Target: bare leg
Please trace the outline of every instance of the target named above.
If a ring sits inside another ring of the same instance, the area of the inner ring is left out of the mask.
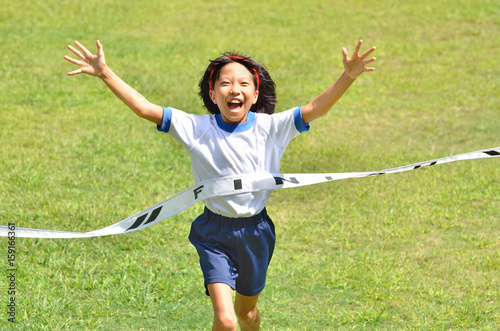
[[[229,285],[221,283],[215,283],[211,284],[208,284],[207,287],[211,298],[214,311],[214,317],[213,330],[229,330],[233,331],[236,330],[237,324],[236,318],[233,306],[233,289]]]
[[[235,309],[239,324],[242,331],[250,331],[259,330],[260,326],[261,318],[260,313],[257,307],[257,303],[260,295],[252,296],[246,296],[236,293],[235,303],[234,308]]]

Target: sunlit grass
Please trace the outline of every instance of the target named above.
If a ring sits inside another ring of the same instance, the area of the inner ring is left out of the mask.
[[[77,231],[89,231],[115,223],[186,188],[192,183],[189,156],[175,141],[129,111],[95,78],[65,76],[73,68],[63,60],[67,45],[76,38],[93,50],[97,37],[103,43],[109,66],[153,102],[199,114],[205,113],[196,94],[196,85],[209,60],[230,49],[250,54],[266,64],[278,85],[279,111],[307,103],[342,74],[341,49],[344,45],[352,52],[358,38],[363,38],[366,46],[377,45],[376,71],[362,76],[328,115],[312,124],[312,130],[293,141],[284,156],[281,169],[283,173],[371,171],[482,149],[500,146],[498,44],[500,8],[493,0],[379,2],[272,1],[82,1],[8,1],[0,7],[0,32],[3,38],[0,54],[0,223],[16,222],[16,226]],[[275,192],[267,207],[277,227],[277,247],[260,301],[264,330],[400,329],[449,330],[495,330],[499,323],[500,168],[497,159],[453,163],[395,175],[343,181]],[[213,308],[204,293],[196,252],[187,239],[190,222],[202,211],[201,204],[145,230],[118,236],[72,240],[17,239],[17,328],[39,330],[187,330],[210,329]],[[7,304],[7,280],[0,281],[1,299]],[[0,314],[0,328],[12,327],[5,314]]]

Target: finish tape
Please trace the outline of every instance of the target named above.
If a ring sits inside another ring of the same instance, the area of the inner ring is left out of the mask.
[[[369,172],[330,173],[316,174],[278,174],[260,173],[212,179],[200,182],[169,198],[136,214],[110,226],[89,232],[73,232],[23,228],[15,228],[15,237],[46,238],[78,238],[103,236],[126,233],[143,229],[181,212],[202,200],[217,197],[244,193],[297,187],[344,179],[368,177],[403,172],[450,162],[496,157],[500,157],[500,147],[491,149],[476,151],[413,164],[379,171]],[[0,236],[12,236],[12,231],[6,226],[0,226]]]

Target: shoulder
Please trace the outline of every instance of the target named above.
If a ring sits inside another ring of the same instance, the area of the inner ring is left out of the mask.
[[[190,113],[171,107],[163,107],[163,115],[162,124],[158,126],[158,131],[169,132],[172,130],[177,131],[196,131],[208,126],[213,125],[212,116],[208,114],[203,115],[199,115]]]
[[[184,127],[184,128],[188,127],[194,130],[198,130],[205,127],[214,125],[214,119],[212,115],[207,114],[201,115],[190,113],[174,108],[170,107],[171,111],[171,119],[173,127]]]
[[[211,116],[212,115],[207,114],[201,115],[186,112],[172,107],[167,107],[169,108],[171,113],[172,113],[172,117],[185,118],[195,121],[209,121]]]
[[[270,130],[273,129],[279,130],[281,128],[290,127],[294,126],[297,131],[302,132],[309,130],[309,124],[304,123],[301,112],[301,107],[295,107],[290,109],[289,109],[282,112],[271,114],[260,113],[256,114],[256,120],[259,125]]]

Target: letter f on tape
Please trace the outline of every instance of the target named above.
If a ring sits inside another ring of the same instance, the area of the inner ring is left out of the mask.
[[[450,162],[500,157],[500,147],[495,148],[456,155],[399,167],[377,171],[361,172],[310,174],[276,174],[264,173],[248,174],[207,180],[198,183],[173,196],[126,219],[104,228],[88,232],[76,232],[23,228],[16,228],[15,237],[46,238],[79,238],[103,236],[126,233],[143,229],[181,212],[202,200],[211,198],[265,190],[271,190],[297,187],[316,184],[343,179],[368,177],[403,172]],[[9,230],[7,226],[0,226],[0,236],[8,236]]]

